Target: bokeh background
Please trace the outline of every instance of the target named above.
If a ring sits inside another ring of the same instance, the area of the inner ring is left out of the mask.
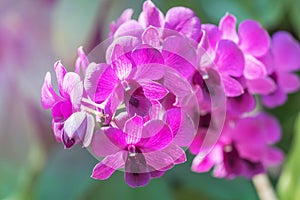
[[[96,181],[90,178],[93,167],[97,162],[86,150],[76,147],[70,150],[64,150],[62,145],[56,143],[52,133],[50,111],[42,110],[40,103],[40,91],[46,71],[53,72],[53,63],[60,58],[63,63],[69,70],[73,70],[78,47],[82,45],[85,52],[89,52],[93,47],[106,38],[109,30],[109,23],[117,18],[125,8],[134,8],[136,18],[141,9],[143,1],[137,0],[0,0],[0,200],[52,200],[113,199],[132,200],[138,199],[187,200],[191,199],[220,200],[254,200],[259,198],[251,181],[241,178],[233,180],[217,179],[212,177],[211,173],[197,174],[190,171],[192,156],[188,155],[188,163],[174,167],[161,178],[152,180],[147,187],[134,189],[129,188],[124,182],[122,173],[117,172],[107,181]],[[201,19],[203,23],[218,23],[219,19],[227,12],[236,15],[239,21],[251,18],[259,21],[271,34],[278,30],[287,30],[300,40],[300,0],[294,0],[169,0],[152,0],[164,13],[172,6],[186,6],[192,8]],[[281,199],[293,200],[300,199],[300,92],[289,96],[287,104],[274,110],[267,110],[276,116],[282,124],[283,134],[282,139],[278,146],[283,149],[286,154],[286,159],[283,165],[269,170],[269,174],[271,182]]]

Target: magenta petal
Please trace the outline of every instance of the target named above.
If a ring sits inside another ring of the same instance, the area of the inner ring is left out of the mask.
[[[124,98],[124,90],[122,86],[123,85],[118,85],[112,92],[108,98],[109,99],[105,102],[104,113],[108,115],[106,118],[105,123],[105,124],[109,124],[110,121],[115,113],[117,109],[120,105],[122,102]]]
[[[163,176],[165,172],[166,171],[162,171],[154,170],[156,171],[152,171],[150,172],[151,178],[159,178]]]
[[[166,119],[164,119],[171,129],[173,134],[174,139],[173,140],[173,144],[175,144],[181,146],[189,146],[192,142],[194,135],[194,128],[192,120],[180,109],[178,108],[172,108],[174,109],[169,109],[166,113],[164,117]]]
[[[54,69],[56,74],[58,85],[59,91],[61,95],[64,95],[63,89],[63,85],[64,77],[67,72],[65,68],[61,63],[61,61],[57,61],[54,65]]]
[[[221,40],[218,45],[216,55],[215,62],[221,72],[221,73],[225,73],[232,76],[237,77],[241,76],[243,73],[245,62],[243,54],[236,44],[231,41],[227,40]]]
[[[160,102],[156,100],[152,100],[151,102],[152,106],[151,104],[151,109],[149,114],[149,118],[154,120],[159,119],[160,119],[161,111],[162,113],[163,109],[162,106]]]
[[[66,148],[69,148],[74,145],[80,143],[78,142],[83,142],[83,147],[87,147],[90,144],[94,130],[94,121],[93,117],[89,114],[87,114],[84,112],[78,112],[74,113],[66,120],[64,124],[63,134],[63,141],[65,145]],[[70,146],[67,141],[71,141],[72,143]]]
[[[61,94],[66,98],[70,98],[70,95],[74,89],[79,89],[75,87],[79,85],[76,85],[81,82],[79,75],[73,72],[69,72],[65,74],[63,82]]]
[[[277,88],[277,90],[271,94],[267,95],[262,97],[262,103],[267,107],[272,108],[283,105],[285,103],[287,99],[287,95],[281,88]]]
[[[172,157],[174,164],[179,164],[183,163],[187,160],[185,152],[183,149],[176,145],[170,144],[168,147],[162,150],[163,152]]]
[[[160,84],[152,81],[141,81],[139,82],[143,89],[145,97],[146,97],[150,100],[159,100],[163,98],[167,95],[168,91],[167,89]]]
[[[242,115],[243,113],[247,113],[252,111],[255,109],[256,105],[256,101],[254,96],[249,94],[249,93],[247,90],[246,92],[242,94],[239,96],[231,98],[228,98],[227,103],[227,108],[228,112],[238,115]]]
[[[133,12],[133,10],[131,9],[127,9],[123,11],[123,12],[116,22],[112,22],[110,25],[110,31],[109,36],[113,36],[113,35],[115,32],[120,26],[121,25],[127,21],[131,19]]]
[[[75,72],[78,74],[80,74],[81,70],[84,76],[86,71],[86,70],[89,64],[89,63],[88,59],[83,50],[83,47],[82,46],[78,48],[78,57],[76,61]]]
[[[142,87],[138,87],[140,88],[135,89],[133,93],[127,92],[125,94],[125,102],[126,108],[129,114],[129,115],[133,116],[134,115],[138,115],[143,117],[148,115],[150,111],[151,107],[151,103],[149,99],[145,97],[144,92],[142,89]]]
[[[275,33],[272,38],[272,51],[274,55],[274,56],[275,63],[277,70],[286,71],[295,71],[300,69],[300,47],[299,42],[294,39],[290,33],[282,31]]]
[[[149,183],[150,179],[150,173],[147,172],[143,173],[133,173],[125,172],[124,177],[126,184],[133,188],[138,187],[146,186]]]
[[[142,26],[135,20],[129,20],[125,22],[115,31],[114,38],[119,38],[117,37],[123,38],[121,37],[127,38],[127,36],[129,36],[140,37],[143,31]]]
[[[126,143],[129,144],[136,144],[141,138],[143,126],[143,118],[139,116],[135,115],[135,116],[129,119],[125,124],[124,131],[126,135]]]
[[[222,78],[223,83],[225,91],[226,96],[229,97],[235,97],[241,95],[244,91],[242,86],[236,79],[232,78],[229,76],[223,75]]]
[[[62,138],[64,123],[62,122],[54,122],[53,120],[52,125],[52,127],[56,141],[58,142],[62,142]]]
[[[278,83],[284,92],[289,93],[295,92],[299,90],[300,86],[300,82],[299,77],[298,75],[286,72],[278,72],[277,75],[278,79]]]
[[[140,67],[134,68],[134,74],[132,79],[135,80],[157,80],[161,79],[164,75],[165,69],[165,65],[158,64],[154,63],[150,64],[143,65],[142,67]]]
[[[270,41],[269,36],[266,30],[262,28],[260,24],[257,22],[253,20],[245,20],[239,25],[238,34],[240,39],[239,43],[242,50],[254,56],[262,56],[267,53],[270,47]]]
[[[164,19],[164,17],[161,11],[154,5],[152,1],[148,0],[149,1],[145,1],[143,5],[143,10],[139,17],[138,22],[145,28],[149,27],[150,25],[156,27],[163,27]]]
[[[263,162],[265,165],[272,166],[280,164],[284,159],[284,153],[280,150],[276,148],[272,147],[269,147],[264,157]]]
[[[171,92],[177,97],[182,97],[193,94],[192,93],[192,89],[191,86],[187,80],[180,74],[177,71],[170,68],[167,68],[165,72],[164,80],[163,85]]]
[[[192,166],[192,171],[200,173],[207,172],[216,164],[215,160],[212,159],[212,155],[209,154],[204,157],[202,157],[199,155],[196,156],[193,161]],[[220,152],[221,156],[222,155],[221,153],[223,152]]]
[[[153,63],[163,64],[164,62],[164,60],[160,52],[156,49],[148,47],[143,47],[141,48],[136,49],[132,52],[131,56],[137,67],[138,66],[143,67],[148,64]]]
[[[248,54],[246,55],[245,56],[245,64],[244,75],[246,79],[256,79],[261,78],[267,75],[267,71],[265,65],[260,61],[254,57]]]
[[[170,9],[169,9],[167,13],[166,12],[165,23],[165,28],[177,31],[188,37],[192,38],[196,41],[199,42],[201,35],[201,24],[200,20],[191,9],[184,7],[174,7]]]
[[[93,116],[89,114],[86,114],[87,120],[87,127],[85,132],[85,136],[83,142],[83,147],[88,147],[91,143],[93,136],[95,124],[95,121]]]
[[[277,142],[280,140],[281,136],[281,128],[279,123],[276,119],[276,118],[270,115],[264,113],[260,113],[257,117],[257,120],[261,122],[263,127],[267,127],[265,128],[266,129],[262,128],[266,137],[265,139],[268,144],[272,144]]]
[[[117,128],[110,127],[105,128],[107,127],[103,128],[103,130],[104,133],[109,139],[113,144],[122,149],[126,148],[127,144],[126,139],[126,134],[121,130]]]
[[[193,75],[195,71],[195,67],[186,59],[180,53],[174,53],[173,49],[172,51],[168,51],[164,50],[163,49],[162,54],[165,59],[165,65],[174,69],[181,74],[184,78],[188,78],[192,76]],[[186,52],[185,51],[184,56],[186,56],[185,52],[186,53],[190,53],[194,55],[194,52],[190,51],[192,52]],[[174,44],[173,42],[173,46],[174,48]],[[182,49],[184,49],[183,47]]]
[[[140,141],[137,145],[144,151],[142,152],[148,152],[160,150],[164,148],[169,145],[172,141],[173,138],[172,133],[170,129],[163,121],[159,120],[153,120],[147,123],[146,123],[143,129],[142,133],[142,137]]]
[[[275,91],[277,87],[276,84],[271,78],[267,77],[264,77],[262,78],[250,80],[247,80],[247,85],[248,91],[252,94],[268,95],[269,94]]]
[[[112,57],[112,68],[115,72],[115,73],[120,80],[125,80],[129,75],[132,69],[132,64],[131,62],[124,53],[122,48],[121,46],[117,44],[114,48],[113,50]]]
[[[156,170],[164,171],[169,169],[173,167],[174,165],[174,161],[172,157],[166,153],[162,151],[156,151],[152,152],[144,153],[143,154],[145,157],[147,164]]]
[[[94,133],[91,142],[91,149],[93,154],[98,157],[101,157],[110,155],[115,154],[122,149],[119,147],[112,143],[109,139],[104,133],[102,129],[100,129],[96,132]]]
[[[209,44],[212,49],[216,49],[216,47],[218,43],[221,39],[222,35],[222,33],[218,28],[218,27],[212,24],[203,24],[202,27],[202,29],[204,29],[206,33],[208,41]]]
[[[159,34],[157,29],[153,27],[148,27],[144,32],[142,36],[143,42],[144,43],[149,45],[153,47],[154,48],[158,49],[160,46],[160,41]]]
[[[70,95],[70,101],[75,111],[79,111],[80,109],[80,108],[82,101],[83,91],[84,93],[83,89],[83,85],[82,81],[80,81],[76,83],[74,87],[71,91],[69,95]]]
[[[239,38],[238,37],[236,29],[236,21],[237,21],[235,16],[230,14],[231,13],[226,13],[225,16],[223,16],[219,23],[219,28],[222,32],[222,39],[227,39],[232,41],[236,43],[238,43]]]
[[[124,166],[124,163],[123,152],[119,152],[113,155],[108,156],[94,167],[91,177],[95,179],[102,180],[108,179],[115,171],[116,170]]]
[[[119,81],[115,73],[111,67],[105,64],[100,64],[98,65],[92,65],[88,68],[85,79],[85,83],[84,84],[88,94],[95,102],[100,103],[106,100],[111,94]]]
[[[42,87],[41,94],[41,103],[44,109],[48,109],[53,107],[55,103],[61,100],[61,99],[55,92],[52,85],[51,80],[51,75],[48,71],[45,77],[44,83]]]

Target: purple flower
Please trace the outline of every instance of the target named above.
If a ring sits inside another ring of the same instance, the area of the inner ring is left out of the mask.
[[[262,28],[260,24],[253,20],[246,20],[241,23],[238,28],[238,32],[236,32],[236,19],[232,14],[227,13],[220,21],[219,28],[222,32],[222,39],[227,39],[232,41],[236,43],[242,51],[244,55],[245,61],[245,68],[243,74],[245,78],[251,80],[260,78],[266,76],[267,72],[266,67],[258,58],[264,56],[268,51],[270,47],[270,41],[269,36],[266,30]]]
[[[212,68],[216,68],[219,73],[220,73],[225,91],[227,97],[233,97],[241,95],[244,91],[243,87],[238,80],[239,77],[242,77],[245,65],[244,55],[237,45],[233,41],[225,39],[221,39],[221,32],[215,25],[205,24],[201,26],[204,30],[203,36],[200,42],[198,49],[198,54],[200,62],[200,67],[204,70],[209,67]]]
[[[262,99],[263,104],[268,107],[273,107],[281,105],[287,100],[287,94],[295,92],[299,89],[300,85],[299,77],[292,73],[300,69],[300,46],[298,42],[288,33],[283,31],[281,31],[274,34],[272,38],[272,45],[271,52],[273,56],[273,70],[269,72],[271,80],[276,83],[277,88],[270,93],[263,96]]]
[[[143,10],[139,16],[138,21],[131,19],[132,14],[132,10],[125,10],[117,22],[112,23],[111,28],[110,36],[114,36],[116,38],[122,36],[126,36],[131,35],[140,38],[142,37],[142,32],[149,27],[155,27],[164,31],[159,35],[161,39],[162,38],[175,34],[179,33],[188,37],[198,42],[199,42],[202,35],[201,28],[201,22],[200,20],[191,9],[183,7],[175,7],[168,10],[165,16],[163,14],[153,3],[152,1],[148,0],[143,3]]]
[[[233,178],[237,176],[243,176],[250,178],[259,173],[263,173],[268,165],[269,166],[279,164],[283,159],[283,153],[279,150],[270,146],[280,140],[281,132],[280,127],[277,121],[272,117],[264,113],[260,113],[252,117],[242,118],[234,120],[234,118],[228,119],[218,142],[210,153],[203,157],[201,151],[195,159],[194,158],[192,169],[197,172],[205,172],[209,170],[214,166],[214,175],[217,177]],[[196,152],[194,148],[193,152]]]
[[[89,145],[93,130],[94,124],[93,117],[88,114],[81,111],[81,104],[83,93],[83,84],[80,79],[79,75],[73,72],[67,72],[65,68],[60,61],[57,61],[54,66],[55,71],[58,83],[59,95],[54,91],[51,80],[51,75],[49,71],[46,75],[44,82],[41,93],[41,102],[44,109],[51,109],[53,118],[52,126],[56,140],[64,143],[65,148],[69,148],[76,144],[80,142],[84,142],[82,146],[86,147]]]
[[[175,160],[171,157],[173,156],[177,157],[178,151],[182,154],[182,150],[171,144],[173,137],[172,131],[167,125],[166,123],[160,120],[151,120],[145,123],[143,121],[142,117],[135,115],[135,116],[127,120],[124,125],[123,130],[118,127],[114,127],[102,128],[103,132],[99,132],[95,134],[96,139],[92,142],[92,147],[96,155],[101,156],[106,156],[100,163],[96,165],[93,171],[92,177],[101,180],[109,178],[116,169],[125,168],[125,180],[128,185],[132,187],[145,186],[153,176],[152,172],[160,171],[164,171],[171,168],[174,164]],[[168,152],[174,153],[168,156]],[[100,146],[98,143],[105,144]]]

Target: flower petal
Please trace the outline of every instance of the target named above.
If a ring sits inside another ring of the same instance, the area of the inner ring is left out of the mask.
[[[272,166],[280,164],[282,161],[283,163],[284,157],[284,153],[279,149],[272,147],[270,147],[266,153],[263,160],[263,163],[268,166]]]
[[[129,20],[120,25],[119,27],[114,34],[114,38],[116,38],[120,37],[120,38],[129,36],[140,37],[143,31],[142,26],[135,20]]]
[[[73,72],[69,72],[65,74],[63,81],[62,89],[61,94],[66,98],[70,98],[70,94],[71,94],[73,90],[78,89],[76,86],[78,86],[77,84],[81,81],[79,75]]]
[[[242,85],[236,79],[232,78],[229,76],[223,75],[222,78],[223,83],[225,91],[226,96],[229,97],[235,97],[240,95],[243,94],[244,91]]]
[[[121,46],[117,44],[114,48],[113,50],[112,57],[112,64],[111,66],[117,76],[120,80],[125,80],[129,75],[132,69],[132,64],[131,62],[124,53],[122,48]]]
[[[144,93],[145,97],[146,97],[150,100],[159,100],[163,98],[167,95],[168,91],[167,89],[160,84],[152,81],[141,81],[138,83],[142,86]]]
[[[121,149],[122,149],[126,148],[127,144],[126,139],[126,134],[121,130],[117,128],[109,127],[103,127],[103,131],[104,133],[112,143]]]
[[[102,129],[98,129],[93,135],[91,142],[91,150],[94,155],[100,158],[104,156],[115,154],[122,149],[119,147],[112,143],[106,135],[105,135],[103,130]]]
[[[275,91],[277,87],[276,84],[271,78],[267,77],[262,77],[264,78],[260,78],[251,80],[247,80],[247,85],[248,91],[252,94],[268,95],[269,94]]]
[[[188,146],[192,143],[194,136],[194,128],[193,123],[189,116],[182,110],[178,108],[172,108],[174,109],[169,109],[165,114],[164,119],[171,129],[173,134],[173,144],[175,144],[181,146]]]
[[[236,44],[229,40],[221,40],[219,43],[217,48],[215,62],[221,72],[221,73],[225,73],[232,76],[237,77],[241,76],[243,73],[245,62],[243,54]]]
[[[238,115],[242,115],[244,113],[250,112],[254,110],[256,106],[256,101],[254,96],[249,94],[248,90],[247,92],[246,90],[244,93],[239,96],[231,98],[228,98],[227,103],[227,108],[228,112]]]
[[[158,31],[155,27],[151,27],[151,26],[147,28],[146,29],[143,34],[142,37],[143,43],[147,44],[153,47],[154,48],[158,49],[160,46],[160,40]]]
[[[276,91],[268,95],[262,97],[262,101],[263,105],[264,105],[269,108],[272,108],[283,105],[286,101],[287,99],[287,95],[281,88],[277,88]]]
[[[145,124],[142,133],[142,137],[140,141],[136,144],[142,149],[143,152],[148,152],[160,150],[164,148],[170,144],[173,138],[172,133],[170,129],[163,121],[159,120],[153,120]]]
[[[219,23],[219,28],[222,32],[222,39],[227,39],[233,41],[234,43],[238,43],[239,38],[238,37],[236,29],[236,21],[237,21],[235,16],[230,14],[231,13],[226,13],[225,16],[223,16]]]
[[[282,71],[295,71],[300,69],[300,47],[299,42],[294,39],[290,33],[284,31],[280,31],[276,33],[275,33],[272,38],[272,51],[274,55],[275,65],[276,65],[276,69]]]
[[[165,17],[165,29],[169,29],[177,31],[188,37],[193,39],[198,42],[199,42],[202,33],[201,30],[201,24],[200,20],[191,9],[184,7],[174,7],[170,9],[169,9]]]
[[[186,162],[187,158],[186,157],[185,151],[183,149],[176,145],[171,144],[166,148],[162,150],[162,151],[168,155],[173,159],[174,164],[180,164]]]
[[[53,107],[55,103],[62,100],[55,92],[52,85],[51,80],[51,76],[50,72],[47,72],[45,78],[42,88],[41,93],[41,103],[44,109],[48,109]]]
[[[191,95],[192,91],[191,85],[188,82],[184,77],[175,70],[170,68],[166,68],[168,69],[165,69],[165,73],[163,85],[172,93],[177,97],[183,97],[189,95]]]
[[[248,54],[246,54],[245,57],[245,62],[244,75],[246,79],[256,79],[261,78],[267,75],[267,71],[266,68],[263,63],[254,57]]]
[[[218,43],[221,39],[222,37],[222,33],[218,28],[218,27],[212,24],[203,24],[202,27],[205,31],[209,46],[214,50],[214,48],[215,50]],[[208,49],[206,48],[205,48],[206,50]]]
[[[81,74],[79,73],[82,72],[84,76],[86,71],[86,70],[89,64],[89,61],[83,50],[83,47],[82,46],[78,48],[78,57],[76,61],[75,71],[77,74]]]
[[[167,170],[173,167],[174,166],[174,162],[172,157],[166,153],[162,151],[153,151],[155,152],[151,152],[143,153],[143,154],[145,157],[147,164],[147,165],[152,167],[156,170],[163,171]]]
[[[129,144],[136,144],[141,139],[143,126],[143,118],[140,116],[135,115],[135,116],[131,118],[127,121],[126,122],[124,127],[124,131],[126,135],[126,143]]]
[[[254,56],[262,56],[267,53],[270,47],[270,41],[269,36],[266,30],[257,22],[253,20],[245,20],[239,25],[238,34],[240,39],[239,44],[240,42],[240,47],[243,51],[248,53]]]
[[[122,154],[124,153],[122,152],[121,151],[113,155],[108,156],[94,167],[91,177],[95,179],[102,180],[108,179],[115,171],[116,170],[124,166],[125,162]]]
[[[288,93],[292,93],[298,91],[300,87],[300,83],[299,76],[296,74],[294,74],[286,72],[279,72],[278,74],[277,72],[278,82],[278,83],[284,92]]]
[[[66,98],[68,97],[64,95],[63,87],[64,77],[67,72],[65,68],[61,63],[61,61],[57,61],[54,65],[54,69],[56,74],[58,85],[59,90],[60,94]]]
[[[84,87],[89,97],[97,103],[101,103],[107,99],[111,94],[119,81],[115,73],[112,68],[108,65],[104,64],[90,64],[86,72],[86,76],[84,82]]]
[[[164,21],[164,17],[161,11],[154,5],[152,1],[148,0],[149,1],[145,1],[143,5],[143,10],[140,15],[138,20],[139,24],[140,24],[145,28],[149,27],[150,25],[156,27],[163,27]]]
[[[139,67],[143,67],[148,64],[153,63],[163,64],[164,62],[164,60],[160,52],[157,50],[153,48],[147,47],[144,47],[136,49],[132,52],[131,56],[135,64]]]
[[[281,128],[279,123],[276,119],[276,118],[272,116],[265,113],[260,113],[257,117],[257,121],[259,121],[261,122],[262,130],[264,133],[266,137],[265,139],[268,144],[273,144],[279,141],[281,137]],[[262,128],[264,127],[266,127],[267,128]]]
[[[92,136],[94,129],[94,120],[92,116],[83,112],[77,112],[75,113],[74,113],[66,120],[64,124],[63,135],[63,141],[66,148],[69,148],[79,143],[79,142],[83,142],[83,147],[87,147],[90,144]]]

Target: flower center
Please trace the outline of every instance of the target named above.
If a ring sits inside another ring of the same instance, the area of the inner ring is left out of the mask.
[[[136,154],[136,147],[132,144],[130,145],[129,145],[127,149],[128,149],[129,155],[130,157],[134,157]]]

